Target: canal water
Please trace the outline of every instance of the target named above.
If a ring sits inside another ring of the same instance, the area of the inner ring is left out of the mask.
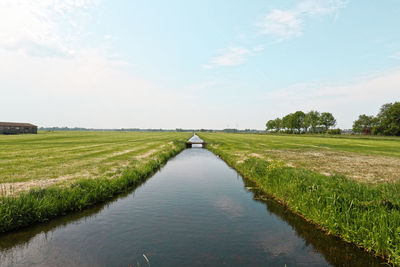
[[[232,169],[208,150],[200,148],[187,149],[171,160],[157,173],[133,192],[121,196],[106,204],[96,206],[91,209],[61,217],[45,224],[41,224],[19,231],[0,236],[0,266],[251,266],[378,266],[383,262],[338,239],[325,234],[264,195],[249,181],[245,180]]]

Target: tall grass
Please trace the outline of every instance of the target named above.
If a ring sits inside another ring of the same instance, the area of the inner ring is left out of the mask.
[[[134,187],[142,182],[156,171],[172,157],[177,154],[185,148],[185,142],[175,142],[175,148],[168,151],[160,152],[156,153],[151,159],[143,163],[126,169],[120,177],[111,179],[104,178],[90,179],[83,179],[75,181],[70,187],[51,187],[43,189],[33,189],[18,196],[0,197],[0,232],[4,232],[17,229],[38,222],[45,222],[57,216],[65,214],[72,211],[78,211],[100,202],[103,202],[118,194]]]
[[[282,162],[276,161],[268,162],[262,159],[250,158],[242,162],[235,157],[234,150],[226,150],[219,146],[209,146],[209,149],[218,155],[231,166],[248,179],[255,181],[261,189],[296,213],[329,233],[340,237],[346,241],[354,243],[377,255],[384,257],[395,264],[400,264],[400,183],[386,183],[374,185],[359,183],[340,175],[327,176],[305,169],[285,166]]]

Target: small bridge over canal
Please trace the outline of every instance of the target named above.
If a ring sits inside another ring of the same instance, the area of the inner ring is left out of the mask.
[[[187,148],[196,147],[200,146],[204,148],[206,147],[206,143],[199,137],[195,134],[194,133],[193,137],[192,137],[186,142],[186,146]]]

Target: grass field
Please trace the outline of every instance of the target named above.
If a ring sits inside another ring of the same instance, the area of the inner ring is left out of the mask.
[[[400,265],[400,139],[392,138],[353,138],[312,136],[236,134],[212,133],[203,133],[198,135],[205,140],[209,149],[219,156],[244,176],[256,182],[263,190],[296,213],[330,233],[363,247],[367,250],[387,258],[393,263]]]
[[[101,202],[138,185],[152,174],[169,159],[185,148],[185,141],[192,135],[188,133],[122,132],[52,132],[35,135],[0,136],[0,189],[2,196],[0,196],[0,232],[10,231],[37,222],[43,222],[70,211],[81,210],[96,203]]]
[[[217,142],[212,147],[219,147],[230,154],[237,161],[243,161],[248,158],[253,157],[268,160],[280,160],[285,162],[289,166],[305,168],[327,175],[337,174],[341,174],[358,181],[373,183],[400,180],[400,138],[376,137],[338,137],[283,135],[229,134],[216,133],[216,134],[203,133],[201,136],[208,140]]]
[[[190,133],[130,132],[42,132],[37,135],[18,135],[10,136],[0,135],[0,195],[9,195],[28,190],[33,187],[46,187],[52,185],[66,185],[77,179],[88,178],[93,179],[103,177],[111,178],[120,176],[126,167],[145,162],[151,159],[153,155],[161,151],[167,151],[175,148],[174,142],[178,141],[182,142],[188,139],[191,135]]]
[[[205,140],[209,149],[219,156],[243,175],[255,181],[263,190],[296,213],[327,231],[377,254],[385,256],[393,262],[400,265],[400,138],[330,137],[314,136],[202,133],[198,135]],[[43,132],[37,135],[0,136],[0,232],[10,231],[37,222],[42,222],[71,211],[81,210],[96,203],[104,201],[141,183],[172,157],[185,148],[185,142],[192,133],[128,132]]]

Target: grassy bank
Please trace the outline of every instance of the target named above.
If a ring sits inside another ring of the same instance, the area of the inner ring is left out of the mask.
[[[337,153],[375,157],[386,155],[385,148],[380,145],[387,145],[386,150],[391,153],[394,163],[400,153],[399,142],[384,140],[359,140],[340,138],[331,139],[327,138],[311,139],[289,136],[279,137],[262,135],[224,134],[200,134],[201,138],[207,141],[209,149],[219,156],[244,176],[256,182],[262,189],[295,212],[332,234],[339,236],[348,242],[352,242],[378,255],[388,257],[394,264],[400,264],[400,182],[380,182],[368,183],[359,181],[341,174],[330,174],[329,176],[319,173],[320,169],[307,168],[307,164],[301,165],[299,163],[310,159],[301,159],[305,151],[304,145],[313,145],[306,148],[307,152],[322,150],[319,146],[325,146]],[[298,157],[297,166],[288,165],[283,155],[286,151],[295,154],[294,147],[298,148]],[[352,163],[354,173],[359,168],[356,161]],[[390,146],[384,142],[391,142]]]
[[[170,158],[177,154],[185,148],[184,141],[188,138],[188,134],[167,133],[55,133],[51,134],[20,136],[1,136],[0,143],[6,144],[2,153],[14,155],[0,159],[0,180],[5,184],[13,184],[13,180],[18,184],[25,184],[25,189],[0,197],[0,232],[14,230],[38,222],[42,222],[71,211],[81,210],[96,203],[104,201],[139,184],[151,175]],[[53,173],[58,173],[52,178],[47,177],[40,180],[38,175],[48,168],[47,164],[56,169]],[[21,180],[23,174],[20,170],[29,169],[35,173],[32,177],[26,176]],[[87,168],[93,171],[94,176],[78,176]],[[76,174],[75,176],[70,174],[69,179],[65,179],[65,172]],[[11,161],[15,162],[12,166],[6,163]],[[15,170],[15,178],[10,170]],[[104,161],[106,166],[98,165]],[[74,171],[68,166],[75,166]],[[120,163],[119,169],[114,167]],[[48,183],[41,183],[44,179]]]
[[[315,171],[322,174],[328,175],[341,174],[356,181],[372,183],[387,182],[395,182],[400,180],[400,139],[396,138],[391,139],[374,137],[373,139],[350,137],[305,136],[301,135],[268,135],[246,134],[224,134],[220,133],[212,134],[205,133],[200,136],[217,141],[219,145],[237,161],[243,161],[250,157],[263,159],[267,161],[276,160],[282,161],[290,166],[303,168]]]
[[[33,187],[65,186],[79,179],[115,178],[120,176],[125,168],[152,158],[154,154],[160,151],[167,151],[174,148],[173,141],[182,142],[191,137],[190,133],[132,132],[42,132],[37,135],[20,135],[10,136],[0,135],[0,195],[13,195],[29,190]]]

